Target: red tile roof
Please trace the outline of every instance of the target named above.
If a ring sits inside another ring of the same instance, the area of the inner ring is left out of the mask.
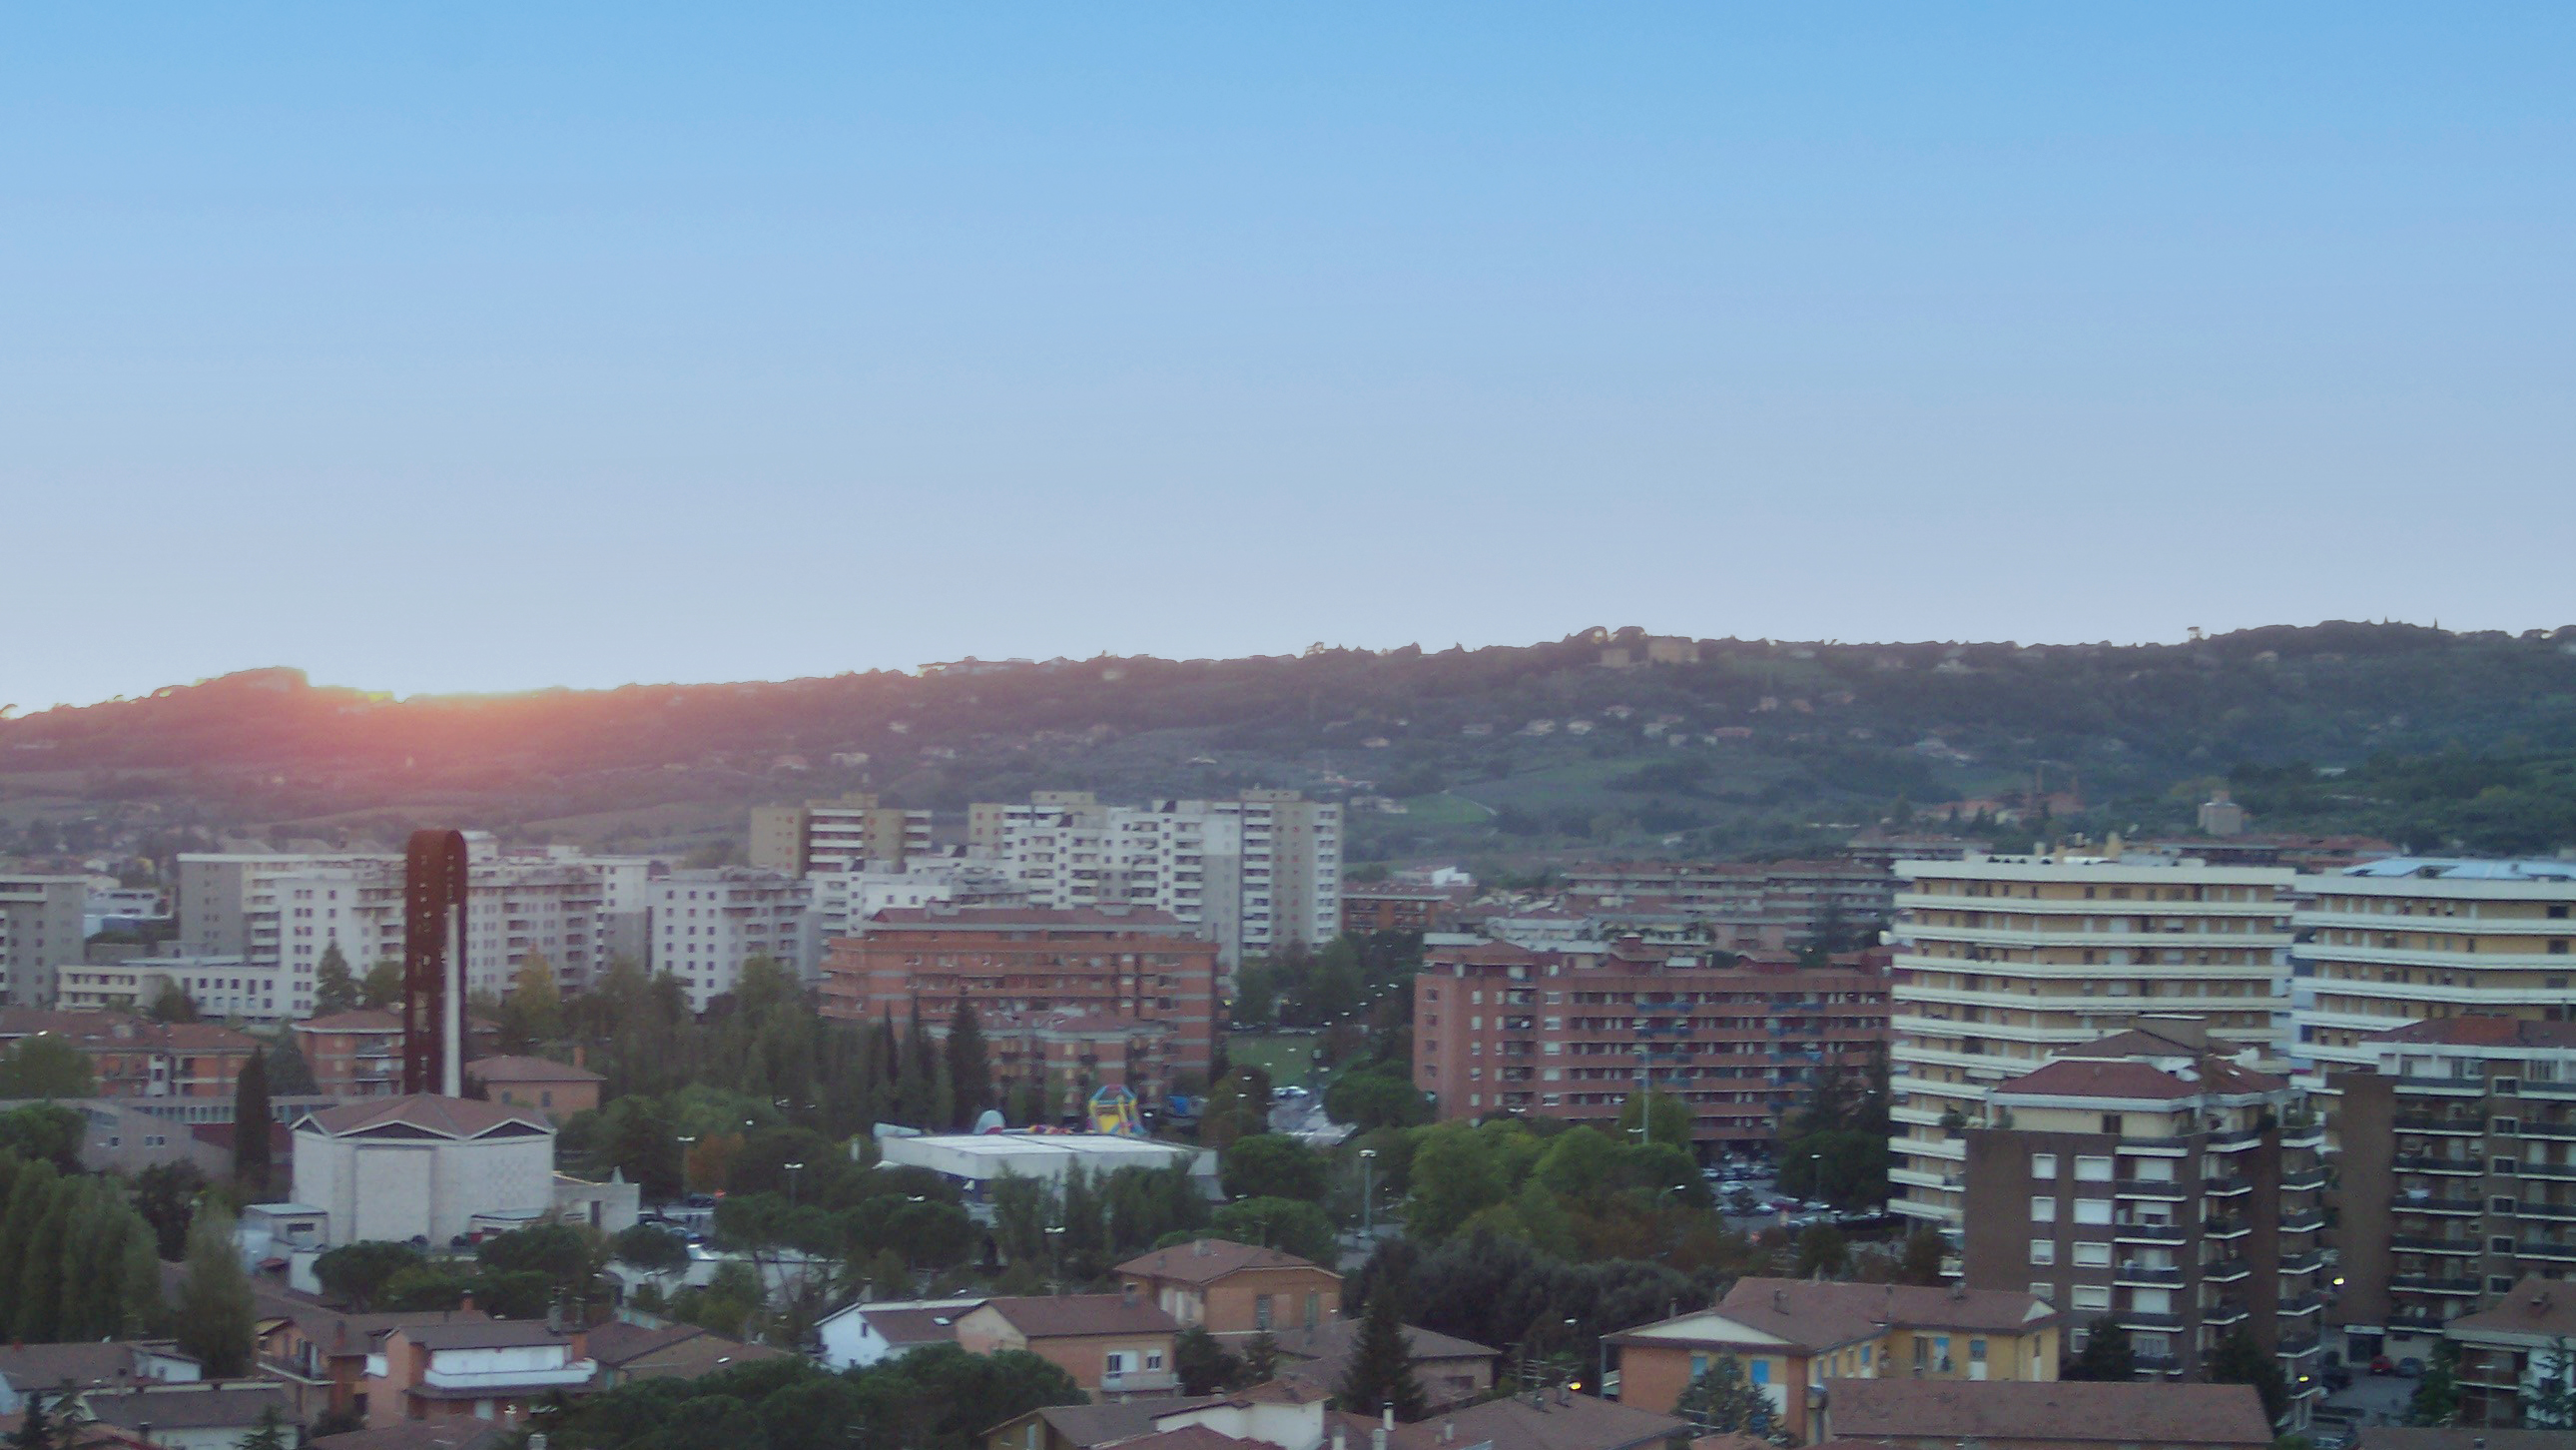
[[[1839,1440],[1923,1439],[2063,1445],[2086,1443],[2239,1446],[2262,1450],[2275,1438],[2253,1387],[2227,1384],[1834,1379],[1825,1381],[1830,1431]]]
[[[2576,1047],[2576,1022],[2547,1022],[2478,1015],[2426,1019],[2367,1038],[2370,1042],[2415,1042],[2431,1044],[2489,1046]]]
[[[604,1075],[583,1068],[540,1057],[506,1055],[470,1060],[461,1067],[467,1078],[489,1082],[572,1082],[605,1083]]]
[[[1130,1300],[1120,1294],[1075,1295],[994,1298],[985,1304],[1028,1338],[1058,1337],[1179,1330],[1178,1322],[1159,1307],[1142,1299]]]
[[[2167,1100],[2197,1096],[2208,1090],[2203,1084],[2184,1081],[2145,1062],[2126,1060],[2097,1060],[2060,1058],[2021,1076],[2004,1081],[1991,1089],[1988,1096],[2011,1095]]]
[[[391,1126],[406,1126],[457,1139],[478,1137],[513,1124],[551,1133],[543,1119],[524,1109],[477,1100],[420,1094],[347,1104],[311,1113],[303,1120],[334,1136]]]
[[[1270,1248],[1250,1246],[1222,1239],[1202,1238],[1187,1244],[1157,1250],[1119,1265],[1117,1272],[1203,1286],[1248,1269],[1321,1269],[1311,1261]]]

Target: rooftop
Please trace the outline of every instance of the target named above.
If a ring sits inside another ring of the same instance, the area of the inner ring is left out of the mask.
[[[1896,1327],[2022,1334],[2053,1319],[2049,1306],[2025,1292],[1747,1278],[1738,1281],[1718,1306],[1611,1336],[1612,1343],[1758,1344],[1819,1350],[1875,1338]]]
[[[1004,1297],[988,1300],[985,1305],[1029,1339],[1123,1333],[1177,1332],[1178,1322],[1158,1306],[1142,1299],[1131,1300],[1122,1294],[1091,1294],[1083,1295]]]
[[[1657,1446],[1689,1429],[1687,1421],[1578,1393],[1511,1397],[1485,1401],[1408,1425],[1399,1425],[1391,1439],[1391,1450],[1455,1450],[1490,1443],[1494,1450],[1628,1450],[1632,1447]]]
[[[461,1140],[495,1135],[520,1136],[523,1132],[552,1133],[544,1121],[527,1110],[478,1100],[427,1094],[417,1094],[355,1103],[310,1113],[298,1123],[299,1131],[306,1123],[331,1136],[383,1133],[388,1136],[416,1136],[424,1134]]]
[[[148,1424],[158,1431],[192,1428],[222,1429],[254,1426],[273,1408],[284,1422],[292,1424],[295,1416],[282,1385],[234,1382],[146,1387],[122,1392],[93,1392],[83,1397],[91,1417],[125,1429]]]
[[[2275,1438],[2256,1391],[2247,1385],[2166,1383],[1973,1381],[1836,1378],[1825,1382],[1831,1434],[1841,1440],[1938,1438],[1943,1440],[2235,1446],[2268,1447]]]
[[[2374,1044],[2397,1043],[2491,1047],[2576,1048],[2576,1023],[2540,1021],[2477,1015],[2425,1019],[2381,1033],[2366,1040]]]
[[[434,1351],[560,1345],[569,1345],[570,1336],[536,1321],[483,1320],[404,1326],[399,1330],[408,1341]]]
[[[604,1075],[580,1067],[534,1056],[505,1056],[472,1059],[461,1067],[465,1077],[484,1081],[533,1082],[539,1081],[605,1083]]]
[[[2454,1339],[2472,1335],[2495,1336],[2524,1336],[2536,1339],[2576,1338],[2576,1283],[2531,1277],[2520,1282],[2495,1308],[2450,1320],[2444,1329],[2445,1337]]]
[[[1278,1250],[1219,1239],[1201,1238],[1190,1243],[1157,1250],[1117,1266],[1119,1272],[1165,1280],[1204,1285],[1241,1271],[1256,1269],[1322,1269],[1313,1262]]]
[[[2576,861],[2543,858],[2503,860],[2398,856],[2349,866],[2334,874],[2350,877],[2461,880],[2576,884]]]

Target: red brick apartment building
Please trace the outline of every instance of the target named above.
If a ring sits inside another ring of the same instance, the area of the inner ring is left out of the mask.
[[[232,1099],[236,1076],[259,1044],[247,1034],[213,1023],[165,1024],[123,1013],[104,1011],[61,1012],[32,1009],[0,1009],[0,1052],[13,1048],[23,1038],[51,1035],[80,1050],[91,1061],[98,1096],[118,1098],[175,1097]]]
[[[1053,1112],[1096,1087],[1124,1084],[1149,1104],[1161,1100],[1179,1073],[1205,1074],[1211,1062],[1217,1025],[1216,946],[1168,914],[1141,908],[934,907],[885,909],[855,925],[853,936],[832,942],[822,968],[821,1011],[844,1021],[908,1016],[917,1001],[925,1024],[941,1037],[960,999],[972,1001],[990,1047],[998,1089],[1025,1082],[1044,1092]]]
[[[1446,929],[1448,919],[1457,909],[1462,892],[1426,886],[1370,885],[1344,885],[1341,892],[1341,931],[1352,935],[1384,931],[1424,933]]]
[[[1822,970],[1776,961],[1712,967],[1696,956],[1668,956],[1630,937],[1605,949],[1532,951],[1498,942],[1430,949],[1415,984],[1415,1079],[1446,1120],[1512,1113],[1608,1125],[1643,1076],[1692,1106],[1696,1142],[1719,1146],[1768,1142],[1777,1112],[1796,1102],[1816,1069],[1861,1070],[1889,1033],[1889,977],[1883,952],[1847,954]]]

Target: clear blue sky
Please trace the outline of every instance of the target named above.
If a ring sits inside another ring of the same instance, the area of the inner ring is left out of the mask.
[[[1794,638],[2178,639],[2186,628],[2384,616],[2513,629],[2575,621],[2576,6],[1316,5],[10,6],[0,37],[0,702],[86,701],[261,664],[399,692],[781,677],[953,657],[1286,652],[1311,644],[1516,643],[1595,624]]]

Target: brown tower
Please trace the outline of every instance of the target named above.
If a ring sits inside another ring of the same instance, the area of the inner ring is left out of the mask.
[[[422,830],[409,837],[406,866],[404,1049],[404,1092],[460,1096],[466,907],[469,894],[467,851],[463,834],[452,830]]]

